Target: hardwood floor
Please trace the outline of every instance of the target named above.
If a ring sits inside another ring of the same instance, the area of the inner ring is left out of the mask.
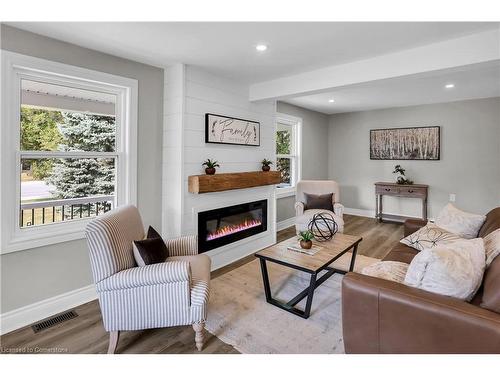
[[[7,334],[0,337],[0,352],[4,353],[15,350],[22,352],[45,353],[106,353],[108,342],[108,335],[103,328],[99,306],[96,300],[74,308],[79,316],[38,333],[34,333],[30,327],[25,327]],[[196,350],[194,340],[194,332],[191,326],[184,326],[140,331],[128,331],[121,334],[116,353],[157,353],[180,354],[187,353],[196,354],[200,353]],[[348,215],[344,215],[345,223],[344,233],[362,236],[363,239],[358,248],[359,253],[372,257],[381,258],[403,237],[403,228],[401,224],[378,223],[375,219]],[[233,347],[223,342],[206,331],[204,348],[201,353],[210,354],[217,353],[225,354],[238,353]],[[256,258],[252,255],[211,273],[213,278],[230,271]],[[277,235],[278,242],[296,235],[294,226],[280,231]]]

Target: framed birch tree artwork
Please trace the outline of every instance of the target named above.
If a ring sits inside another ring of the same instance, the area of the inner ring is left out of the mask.
[[[208,143],[231,144],[239,145],[256,146],[260,146],[260,123],[255,121],[241,119],[208,113],[205,114],[205,142]]]
[[[440,126],[433,126],[431,127],[392,128],[388,129],[378,129],[370,130],[370,160],[440,160]]]

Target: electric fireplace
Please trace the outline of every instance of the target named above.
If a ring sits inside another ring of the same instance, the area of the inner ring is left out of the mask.
[[[208,251],[265,231],[267,230],[267,199],[253,202],[241,204],[202,212],[198,213],[198,248],[200,253]]]

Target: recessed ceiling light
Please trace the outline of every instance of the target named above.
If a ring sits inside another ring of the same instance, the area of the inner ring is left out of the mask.
[[[455,87],[455,85],[451,83],[450,84],[446,84],[445,87],[446,89],[450,89]]]
[[[266,51],[268,47],[266,46],[268,45],[263,44],[259,44],[256,46],[256,50],[260,52]]]
[[[336,101],[333,99],[329,99],[328,101],[329,103],[333,103]]]

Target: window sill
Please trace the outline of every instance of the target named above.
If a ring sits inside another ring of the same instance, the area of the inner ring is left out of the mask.
[[[286,188],[276,188],[276,198],[278,199],[296,195],[296,188],[294,187],[288,187]]]
[[[27,229],[27,232],[23,229],[18,232],[2,246],[1,254],[5,254],[19,251],[28,250],[44,246],[52,245],[85,238],[85,228],[90,219],[83,219],[70,223],[64,223],[62,226],[58,224],[54,225],[50,225]]]

